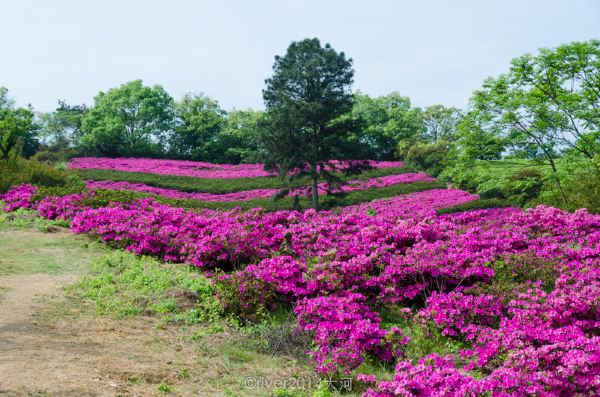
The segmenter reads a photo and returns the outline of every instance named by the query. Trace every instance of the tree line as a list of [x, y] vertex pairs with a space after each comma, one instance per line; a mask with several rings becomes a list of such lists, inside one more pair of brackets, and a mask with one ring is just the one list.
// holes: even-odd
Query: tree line
[[[409, 98], [397, 92], [375, 98], [352, 89], [354, 71], [351, 58], [314, 38], [291, 43], [284, 55], [275, 57], [272, 76], [266, 80], [263, 92], [265, 110], [224, 110], [217, 101], [202, 94], [186, 94], [177, 102], [160, 85], [148, 86], [136, 80], [97, 94], [92, 105], [70, 105], [61, 100], [55, 112], [37, 113], [30, 107], [16, 107], [5, 88], [0, 88], [0, 158], [17, 148], [23, 156], [49, 160], [78, 155], [185, 159], [227, 163], [260, 162], [286, 176], [293, 167], [311, 175], [315, 188], [318, 178], [327, 177], [327, 161], [333, 159], [405, 160], [409, 165], [458, 184], [468, 186], [479, 161], [513, 158], [543, 162], [550, 167], [549, 179], [543, 181], [554, 189], [565, 207], [573, 197], [573, 175], [584, 178], [590, 191], [597, 191], [600, 164], [600, 41], [575, 42], [513, 59], [507, 73], [488, 78], [473, 94], [466, 110], [436, 104], [425, 108], [413, 107]], [[312, 204], [318, 209], [318, 196]]]
[[[44, 160], [77, 156], [141, 157], [185, 159], [221, 163], [253, 163], [263, 161], [265, 156], [260, 131], [266, 129], [269, 122], [266, 118], [267, 111], [250, 109], [226, 111], [217, 101], [203, 94], [186, 94], [178, 101], [173, 99], [161, 85], [147, 86], [139, 79], [99, 93], [95, 98], [93, 105], [71, 105], [61, 100], [55, 110], [47, 113], [35, 111], [31, 106], [16, 107], [6, 88], [0, 88], [0, 118], [3, 141], [6, 148], [17, 146], [22, 156], [29, 157], [36, 155]], [[354, 92], [351, 97], [351, 104], [343, 115], [350, 134], [342, 134], [350, 153], [344, 153], [344, 157], [381, 160], [393, 160], [398, 158], [397, 143], [407, 138], [418, 136], [428, 139], [450, 136], [455, 129], [456, 119], [461, 113], [458, 109], [437, 105], [422, 109], [413, 106], [409, 98], [396, 92], [381, 97], [372, 97], [360, 92]]]

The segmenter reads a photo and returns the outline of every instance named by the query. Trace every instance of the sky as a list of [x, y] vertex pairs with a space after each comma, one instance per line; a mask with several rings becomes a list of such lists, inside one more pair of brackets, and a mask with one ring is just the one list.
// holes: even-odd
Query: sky
[[263, 108], [262, 93], [265, 78], [270, 77], [275, 54], [283, 55], [290, 42], [315, 36], [354, 59], [355, 89], [376, 97], [395, 91], [411, 98], [414, 105], [423, 107], [435, 104], [465, 108], [472, 92], [480, 87], [485, 78], [506, 72], [512, 58], [565, 43], [600, 38], [600, 0], [412, 0], [362, 0], [296, 0], [211, 1], [195, 0], [139, 0], [68, 1], [0, 0], [0, 86], [8, 87], [10, 96], [20, 105], [30, 104], [38, 111], [52, 111], [60, 98], [71, 104], [92, 104], [95, 95], [130, 80], [141, 79], [148, 85], [161, 84], [176, 100], [186, 93], [203, 93], [217, 100], [224, 109]]

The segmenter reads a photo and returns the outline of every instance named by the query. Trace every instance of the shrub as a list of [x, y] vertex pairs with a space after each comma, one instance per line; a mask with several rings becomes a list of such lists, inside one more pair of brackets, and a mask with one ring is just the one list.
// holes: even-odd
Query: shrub
[[256, 278], [250, 273], [243, 271], [238, 271], [230, 274], [223, 274], [215, 278], [215, 284], [217, 293], [217, 297], [222, 306], [224, 314], [230, 318], [245, 324], [259, 323], [267, 317], [269, 312], [273, 311], [281, 299], [270, 284], [266, 282]]
[[447, 141], [439, 140], [434, 143], [417, 143], [410, 147], [406, 155], [405, 160], [408, 165], [420, 170], [426, 171], [430, 174], [436, 176], [443, 172], [445, 160], [450, 148], [450, 144]]
[[578, 158], [565, 157], [559, 164], [559, 173], [561, 177], [562, 186], [568, 201], [566, 206], [553, 179], [548, 178], [540, 197], [536, 200], [534, 200], [534, 204], [544, 202], [565, 209], [573, 211], [579, 208], [586, 208], [591, 212], [600, 213], [600, 156], [591, 161]]
[[450, 207], [438, 209], [436, 212], [439, 215], [446, 214], [450, 214], [460, 212], [465, 212], [478, 209], [497, 208], [510, 207], [512, 204], [506, 200], [496, 198], [488, 199], [483, 199], [470, 201], [465, 203]]
[[77, 156], [77, 151], [74, 149], [61, 149], [59, 150], [39, 150], [36, 154], [30, 158], [38, 162], [47, 164], [52, 165], [59, 163], [65, 163], [71, 158]]
[[534, 168], [525, 168], [508, 178], [502, 189], [505, 197], [509, 198], [520, 205], [524, 205], [528, 202], [538, 197], [543, 189], [544, 184], [544, 180], [543, 176], [539, 170]]
[[66, 185], [69, 180], [67, 172], [57, 170], [46, 164], [43, 164], [34, 160], [28, 160], [20, 158], [0, 160], [0, 193], [5, 192], [12, 186], [26, 183], [38, 186], [48, 186], [53, 187]]

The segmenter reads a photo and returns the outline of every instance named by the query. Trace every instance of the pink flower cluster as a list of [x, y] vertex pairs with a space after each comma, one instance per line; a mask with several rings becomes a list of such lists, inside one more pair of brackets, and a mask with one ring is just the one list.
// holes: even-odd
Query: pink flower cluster
[[32, 208], [32, 203], [31, 201], [37, 189], [33, 186], [27, 184], [23, 184], [12, 188], [7, 194], [0, 194], [0, 200], [4, 201], [3, 212], [11, 212], [17, 209], [22, 208]]
[[[222, 194], [217, 194], [197, 192], [183, 192], [178, 190], [155, 187], [139, 183], [131, 183], [123, 181], [86, 181], [86, 185], [88, 189], [107, 189], [126, 190], [154, 194], [160, 196], [178, 199], [192, 199], [211, 202], [248, 201], [249, 200], [270, 198], [280, 190], [276, 189], [259, 189]], [[411, 183], [419, 181], [434, 181], [435, 179], [424, 173], [406, 173], [374, 178], [365, 181], [359, 180], [355, 180], [351, 181], [337, 189], [328, 189], [324, 183], [319, 185], [319, 194], [331, 193], [348, 192], [376, 187], [381, 188], [406, 183]], [[290, 191], [289, 195], [296, 196], [309, 195], [311, 192], [309, 187], [299, 187]]]
[[[241, 164], [237, 165], [225, 164], [217, 164], [193, 161], [137, 158], [107, 158], [85, 157], [72, 159], [69, 164], [69, 168], [78, 169], [101, 169], [128, 172], [135, 172], [187, 176], [202, 178], [243, 178], [273, 176], [271, 172], [265, 171], [262, 164]], [[385, 161], [379, 162], [370, 160], [360, 162], [367, 163], [372, 167], [377, 168], [402, 167], [404, 163], [397, 161]], [[332, 165], [342, 170], [355, 162], [347, 162], [331, 161]]]
[[372, 353], [386, 361], [390, 361], [399, 354], [399, 348], [410, 340], [397, 328], [387, 331], [381, 328], [381, 320], [378, 314], [370, 309], [366, 302], [365, 296], [359, 293], [351, 293], [341, 292], [335, 295], [304, 298], [298, 302], [295, 309], [300, 327], [305, 330], [314, 332], [315, 349], [310, 353], [317, 365], [317, 370], [322, 373], [327, 374], [335, 373], [341, 370], [348, 375], [363, 362], [365, 353]]
[[41, 216], [48, 219], [73, 219], [75, 215], [86, 209], [86, 206], [82, 203], [85, 199], [94, 195], [92, 191], [79, 194], [75, 194], [64, 196], [48, 196], [39, 201], [35, 206]]
[[[75, 198], [47, 198], [49, 208], [41, 215], [72, 217], [72, 231], [92, 235], [140, 254], [154, 255], [169, 260], [194, 264], [203, 269], [224, 268], [230, 280], [241, 279], [239, 296], [278, 297], [294, 306], [300, 327], [314, 336], [314, 344], [310, 354], [320, 372], [328, 374], [350, 373], [368, 357], [396, 363], [393, 380], [377, 380], [372, 374], [360, 378], [374, 383], [366, 395], [372, 397], [407, 396], [461, 396], [465, 395], [520, 396], [526, 395], [549, 396], [594, 395], [600, 394], [600, 217], [583, 210], [571, 213], [543, 206], [524, 211], [516, 208], [488, 209], [436, 217], [434, 208], [458, 204], [477, 198], [459, 190], [435, 190], [349, 207], [336, 212], [292, 211], [187, 211], [162, 205], [148, 198], [129, 205], [115, 203], [99, 210], [86, 208]], [[416, 362], [403, 359], [402, 350], [412, 343], [400, 329], [408, 323], [426, 335], [435, 332], [462, 345], [458, 352], [426, 355]], [[247, 288], [257, 288], [251, 295]]]

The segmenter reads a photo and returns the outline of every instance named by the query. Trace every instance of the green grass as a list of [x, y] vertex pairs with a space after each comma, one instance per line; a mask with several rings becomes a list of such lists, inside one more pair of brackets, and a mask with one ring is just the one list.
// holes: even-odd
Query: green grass
[[124, 251], [113, 251], [100, 260], [93, 262], [92, 274], [85, 276], [72, 287], [77, 296], [90, 302], [95, 306], [96, 313], [100, 315], [111, 314], [118, 316], [147, 313], [157, 315], [165, 322], [177, 322], [191, 324], [220, 319], [221, 307], [216, 299], [214, 286], [196, 269], [187, 265], [164, 263], [149, 257], [139, 257]]
[[[147, 173], [132, 173], [108, 170], [89, 169], [72, 170], [84, 180], [103, 180], [124, 181], [132, 183], [142, 183], [151, 186], [172, 189], [187, 192], [204, 192], [216, 194], [220, 194], [259, 189], [280, 189], [285, 185], [280, 177], [262, 177], [222, 179], [200, 178], [185, 176], [164, 175]], [[349, 175], [337, 174], [343, 180], [365, 179], [403, 173], [411, 172], [410, 168], [400, 167], [391, 167], [393, 168], [373, 169], [367, 170], [359, 175]], [[303, 177], [293, 182], [292, 186], [308, 185], [310, 181], [308, 177]]]
[[480, 161], [481, 164], [486, 164], [490, 175], [500, 178], [509, 178], [520, 171], [526, 168], [536, 168], [543, 172], [550, 170], [550, 165], [543, 161], [530, 160], [524, 159], [505, 159], [503, 160], [496, 160]]
[[21, 210], [14, 214], [0, 214], [0, 276], [10, 274], [27, 273], [31, 274], [38, 273], [51, 274], [80, 273], [86, 270], [95, 259], [104, 254], [107, 250], [104, 246], [90, 242], [85, 236], [74, 236], [65, 229], [55, 226], [56, 222], [48, 222], [35, 217], [35, 213]]

